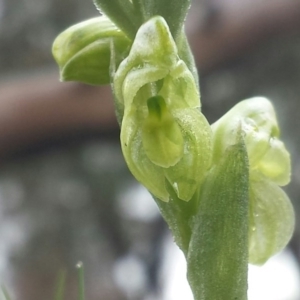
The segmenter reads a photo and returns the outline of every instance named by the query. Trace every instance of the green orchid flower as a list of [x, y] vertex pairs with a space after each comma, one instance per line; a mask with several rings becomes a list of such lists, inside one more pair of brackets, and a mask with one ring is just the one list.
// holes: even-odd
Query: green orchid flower
[[115, 96], [117, 109], [122, 117], [121, 134], [121, 143], [124, 156], [129, 168], [138, 181], [145, 185], [154, 196], [164, 201], [169, 201], [169, 194], [166, 188], [166, 179], [171, 185], [180, 199], [189, 201], [202, 181], [210, 163], [211, 149], [211, 130], [207, 121], [200, 111], [199, 93], [192, 74], [186, 65], [178, 56], [178, 51], [167, 24], [162, 17], [156, 16], [151, 19], [141, 26], [137, 33], [128, 57], [121, 63], [114, 76], [113, 88]]
[[290, 180], [290, 156], [283, 143], [279, 138], [279, 128], [274, 109], [270, 101], [265, 98], [257, 97], [240, 102], [219, 120], [212, 125], [213, 137], [213, 159], [214, 163], [218, 162], [222, 157], [226, 148], [234, 144], [234, 133], [240, 126], [243, 133], [249, 160], [249, 235], [249, 262], [255, 264], [262, 264], [270, 257], [282, 250], [286, 245], [292, 236], [295, 219], [293, 209], [290, 200], [283, 190], [279, 187], [287, 184]]

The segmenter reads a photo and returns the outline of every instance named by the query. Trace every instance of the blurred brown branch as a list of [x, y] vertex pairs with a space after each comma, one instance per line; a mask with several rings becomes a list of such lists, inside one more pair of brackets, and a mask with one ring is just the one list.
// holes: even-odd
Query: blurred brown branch
[[0, 85], [0, 156], [16, 148], [26, 146], [31, 143], [35, 143], [40, 140], [59, 135], [64, 136], [71, 132], [86, 130], [84, 131], [95, 130], [105, 132], [116, 128], [117, 125], [114, 114], [113, 104], [109, 87], [92, 87], [75, 83], [59, 83], [57, 75], [49, 75], [42, 77], [22, 80]]

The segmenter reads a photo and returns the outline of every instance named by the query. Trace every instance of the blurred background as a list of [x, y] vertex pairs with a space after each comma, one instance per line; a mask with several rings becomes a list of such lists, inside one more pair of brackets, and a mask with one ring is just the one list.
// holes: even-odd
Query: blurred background
[[[67, 270], [66, 300], [77, 299], [77, 277], [75, 266], [80, 259], [85, 267], [87, 299], [124, 300], [192, 300], [185, 278], [184, 262], [173, 241], [151, 197], [131, 176], [124, 162], [119, 143], [119, 130], [114, 114], [109, 87], [93, 87], [75, 83], [60, 83], [58, 71], [51, 54], [51, 46], [54, 39], [61, 31], [75, 23], [99, 15], [91, 1], [73, 0], [0, 0], [0, 283], [5, 285], [15, 300], [53, 300], [57, 275], [60, 270]], [[185, 26], [199, 70], [203, 112], [212, 123], [240, 100], [255, 96], [266, 96], [274, 102], [282, 130], [282, 137], [291, 153], [293, 169], [292, 181], [286, 190], [294, 204], [297, 218], [300, 214], [300, 116], [300, 0], [194, 0]], [[300, 277], [299, 273], [300, 251], [300, 227], [297, 223], [294, 237], [286, 251], [271, 260], [262, 268], [250, 267], [249, 300], [300, 300]]]

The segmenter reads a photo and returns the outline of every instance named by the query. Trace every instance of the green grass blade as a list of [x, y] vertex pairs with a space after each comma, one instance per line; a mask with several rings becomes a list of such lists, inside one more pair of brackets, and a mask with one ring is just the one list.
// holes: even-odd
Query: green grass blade
[[8, 292], [5, 286], [2, 285], [1, 288], [2, 294], [3, 292], [4, 298], [6, 300], [11, 300], [11, 297], [10, 297]]
[[66, 271], [62, 270], [61, 272], [60, 270], [58, 277], [55, 290], [55, 295], [54, 300], [64, 300], [65, 289], [66, 283]]
[[78, 262], [76, 266], [78, 270], [78, 300], [85, 300], [84, 289], [84, 271], [83, 264], [82, 262]]

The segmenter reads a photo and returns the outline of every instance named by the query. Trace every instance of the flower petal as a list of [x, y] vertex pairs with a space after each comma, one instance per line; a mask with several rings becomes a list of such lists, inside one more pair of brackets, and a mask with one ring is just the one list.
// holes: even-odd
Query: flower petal
[[162, 168], [152, 163], [146, 154], [142, 142], [142, 134], [140, 126], [138, 126], [133, 114], [127, 114], [123, 119], [121, 131], [121, 144], [124, 157], [131, 172], [137, 180], [143, 184], [152, 194], [161, 200], [167, 202], [169, 199], [169, 195], [166, 189], [165, 184], [165, 179], [164, 174]]
[[291, 203], [288, 197], [283, 190], [274, 183], [258, 173], [253, 172], [250, 175], [250, 194], [249, 199], [250, 203], [249, 210], [249, 263], [260, 265], [264, 263], [271, 257], [283, 249], [289, 241], [293, 233], [295, 221], [294, 211]]

